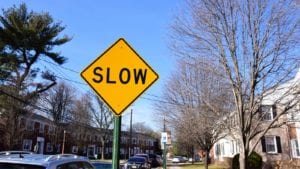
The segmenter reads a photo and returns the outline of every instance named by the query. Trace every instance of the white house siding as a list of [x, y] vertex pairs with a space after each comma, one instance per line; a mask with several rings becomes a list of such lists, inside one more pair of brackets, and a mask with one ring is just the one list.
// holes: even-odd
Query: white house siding
[[234, 139], [229, 136], [228, 137], [221, 139], [216, 143], [214, 145], [214, 149], [213, 147], [214, 153], [214, 160], [220, 161], [224, 161], [224, 158], [229, 157], [233, 158], [232, 157], [236, 154], [239, 153], [239, 147], [237, 143]]
[[[279, 120], [287, 123], [279, 128], [269, 130], [265, 135], [264, 140], [265, 144], [267, 139], [269, 142], [271, 137], [274, 137], [274, 142], [280, 142], [280, 148], [276, 146], [273, 153], [263, 152], [263, 147], [266, 148], [266, 147], [262, 145], [262, 141], [260, 139], [254, 150], [261, 155], [265, 163], [274, 164], [274, 162], [284, 163], [284, 162], [288, 163], [295, 162], [294, 164], [300, 168], [300, 102], [293, 110], [292, 109], [290, 114], [282, 116]], [[298, 72], [295, 77], [295, 78], [290, 81], [279, 86], [276, 90], [270, 91], [269, 95], [262, 101], [263, 104], [273, 106], [275, 102], [275, 100], [280, 98], [282, 99], [280, 103], [276, 104], [276, 108], [279, 114], [281, 106], [280, 106], [292, 100], [295, 101], [294, 99], [295, 93], [299, 92], [300, 88], [300, 68]], [[223, 161], [225, 157], [232, 157], [239, 151], [231, 152], [230, 150], [234, 149], [230, 143], [234, 139], [229, 136], [225, 138], [218, 141], [214, 146], [214, 160], [218, 162], [219, 161]], [[253, 139], [250, 145], [253, 145], [257, 140]], [[217, 149], [220, 148], [220, 152], [219, 153]], [[290, 95], [286, 95], [287, 91]], [[283, 100], [282, 95], [285, 95]], [[293, 90], [289, 89], [293, 88]], [[270, 144], [269, 147], [270, 150]]]

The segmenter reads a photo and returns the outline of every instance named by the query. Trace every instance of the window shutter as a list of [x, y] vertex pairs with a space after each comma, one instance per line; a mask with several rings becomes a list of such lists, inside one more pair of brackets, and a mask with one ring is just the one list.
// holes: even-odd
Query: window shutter
[[277, 116], [277, 114], [276, 105], [272, 105], [272, 106], [273, 119]]
[[277, 153], [282, 153], [281, 143], [280, 138], [279, 136], [276, 136], [276, 141], [277, 149]]
[[264, 135], [261, 139], [262, 151], [262, 152], [266, 152], [266, 147], [265, 138]]

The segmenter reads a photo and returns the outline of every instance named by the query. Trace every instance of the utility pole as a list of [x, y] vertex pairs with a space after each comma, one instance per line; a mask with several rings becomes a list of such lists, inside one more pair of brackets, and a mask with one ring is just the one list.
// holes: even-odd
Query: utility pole
[[62, 154], [64, 154], [65, 144], [65, 140], [66, 130], [64, 130], [63, 137], [62, 151]]
[[129, 145], [129, 151], [128, 156], [129, 154], [128, 159], [131, 155], [132, 145], [132, 117], [133, 109], [131, 109], [130, 118], [130, 134], [129, 138], [130, 136]]
[[[164, 155], [163, 162], [163, 169], [166, 169], [166, 157], [167, 159], [166, 154], [167, 150], [167, 146], [166, 142], [162, 143], [164, 144], [163, 157]], [[166, 132], [166, 125], [165, 118], [164, 116], [163, 125], [163, 131]]]

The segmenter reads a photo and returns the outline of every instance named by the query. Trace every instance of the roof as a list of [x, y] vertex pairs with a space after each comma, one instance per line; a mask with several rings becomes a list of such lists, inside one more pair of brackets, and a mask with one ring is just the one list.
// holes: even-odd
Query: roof
[[271, 89], [265, 93], [265, 97], [263, 99], [263, 104], [266, 105], [272, 105], [276, 102], [281, 101], [279, 102], [283, 104], [287, 103], [295, 98], [295, 96], [294, 94], [300, 91], [300, 67], [294, 78], [272, 89]]

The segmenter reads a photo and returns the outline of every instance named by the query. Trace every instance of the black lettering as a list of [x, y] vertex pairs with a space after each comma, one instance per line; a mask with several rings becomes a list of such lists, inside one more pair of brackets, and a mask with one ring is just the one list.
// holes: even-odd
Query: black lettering
[[[124, 69], [121, 69], [119, 76], [120, 82], [123, 84], [127, 84], [130, 80], [130, 70], [126, 68], [122, 68]], [[124, 75], [123, 77], [123, 72], [127, 72], [127, 77], [125, 80], [123, 79]]]
[[99, 78], [100, 79], [93, 78], [92, 80], [96, 83], [101, 83], [103, 79], [103, 77], [101, 73], [100, 73], [103, 69], [101, 67], [97, 67], [93, 69], [95, 70], [93, 71], [95, 76], [98, 76]]
[[140, 78], [142, 82], [142, 84], [145, 84], [146, 79], [147, 69], [144, 69], [144, 72], [142, 69], [138, 69], [138, 72], [137, 69], [134, 69], [134, 72], [135, 84], [138, 84]]
[[107, 83], [116, 84], [116, 81], [112, 80], [110, 80], [110, 68], [107, 68], [107, 75], [106, 73], [107, 77], [107, 82], [106, 80]]

